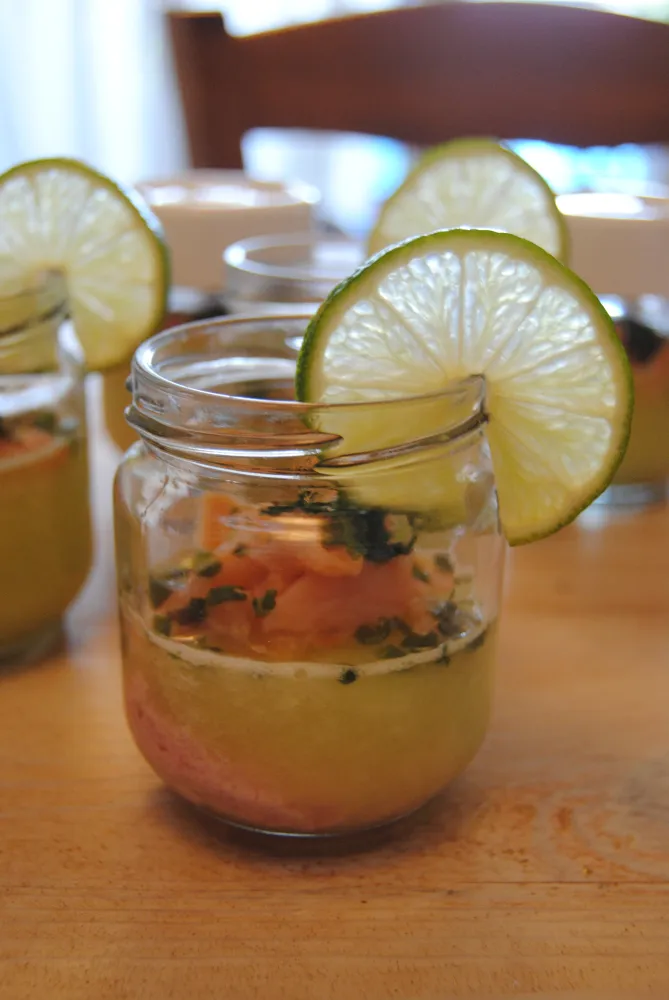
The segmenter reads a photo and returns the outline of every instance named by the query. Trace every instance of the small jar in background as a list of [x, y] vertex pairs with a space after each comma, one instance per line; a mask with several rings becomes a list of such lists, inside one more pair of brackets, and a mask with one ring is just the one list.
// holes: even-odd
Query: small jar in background
[[297, 306], [315, 311], [336, 284], [352, 274], [365, 258], [364, 250], [361, 244], [344, 238], [311, 232], [298, 234], [264, 235], [237, 242], [229, 246], [224, 253], [225, 273], [225, 287], [224, 300], [227, 310], [232, 313], [291, 313]]
[[29, 662], [47, 653], [60, 639], [63, 615], [83, 585], [91, 567], [91, 538], [84, 388], [84, 358], [73, 326], [69, 318], [65, 287], [59, 275], [46, 274], [27, 287], [0, 294], [0, 565], [2, 569], [2, 589], [0, 593], [0, 662]]

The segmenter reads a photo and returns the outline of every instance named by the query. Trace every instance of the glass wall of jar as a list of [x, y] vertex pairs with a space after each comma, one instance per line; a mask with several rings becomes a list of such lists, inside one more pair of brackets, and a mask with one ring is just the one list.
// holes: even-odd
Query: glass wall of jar
[[0, 289], [0, 563], [3, 581], [0, 605], [0, 663], [34, 659], [47, 651], [60, 636], [62, 616], [84, 583], [91, 565], [91, 546], [83, 380], [84, 364], [81, 349], [68, 316], [64, 284], [58, 275], [47, 274], [25, 287]]
[[[465, 380], [436, 395], [369, 404], [317, 406], [293, 401], [293, 376], [307, 316], [231, 318], [173, 329], [151, 339], [135, 354], [130, 422], [144, 440], [128, 452], [116, 476], [115, 502], [126, 712], [137, 746], [160, 777], [187, 800], [237, 825], [290, 835], [325, 835], [380, 825], [409, 813], [440, 792], [471, 760], [484, 738], [490, 714], [504, 544], [499, 533], [495, 489], [484, 431], [482, 380]], [[376, 428], [373, 451], [361, 452], [355, 441], [355, 427]], [[428, 420], [434, 432], [417, 436]]]
[[[125, 411], [132, 399], [127, 387], [130, 371], [131, 357], [122, 363], [104, 371], [102, 375], [102, 393], [104, 417], [108, 434], [119, 449], [124, 452], [138, 440], [137, 435], [125, 420]], [[168, 301], [168, 311], [161, 325], [162, 329], [200, 319], [210, 318], [220, 315], [224, 310], [219, 297], [196, 289], [180, 287], [171, 288]]]
[[345, 238], [310, 232], [311, 233], [260, 236], [237, 242], [228, 247], [224, 253], [225, 275], [225, 290], [224, 300], [227, 310], [232, 313], [292, 313], [297, 305], [315, 310], [336, 284], [350, 275], [366, 259], [362, 245]]

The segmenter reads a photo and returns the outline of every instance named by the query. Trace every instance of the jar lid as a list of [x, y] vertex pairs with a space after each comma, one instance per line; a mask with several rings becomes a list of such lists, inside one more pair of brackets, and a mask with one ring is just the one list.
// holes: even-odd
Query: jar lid
[[623, 193], [584, 192], [560, 195], [556, 202], [567, 221], [571, 243], [570, 267], [599, 294], [610, 294], [633, 298], [646, 294], [669, 296], [669, 191], [666, 197]]
[[224, 279], [222, 253], [228, 245], [246, 237], [270, 233], [300, 232], [310, 229], [314, 206], [319, 202], [319, 195], [315, 188], [300, 182], [286, 184], [251, 180], [241, 171], [211, 170], [192, 170], [173, 176], [145, 181], [136, 186], [162, 223], [171, 255], [173, 284], [214, 293], [222, 292]]

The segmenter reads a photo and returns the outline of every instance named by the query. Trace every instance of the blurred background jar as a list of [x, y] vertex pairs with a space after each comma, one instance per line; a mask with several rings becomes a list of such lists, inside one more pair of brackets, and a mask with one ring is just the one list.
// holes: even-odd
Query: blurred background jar
[[[138, 185], [138, 190], [162, 224], [171, 259], [171, 284], [166, 315], [161, 328], [214, 317], [224, 313], [225, 272], [222, 259], [223, 252], [228, 245], [243, 238], [264, 234], [309, 232], [314, 224], [314, 212], [319, 200], [318, 192], [312, 187], [299, 182], [291, 183], [253, 181], [240, 171], [210, 170], [192, 170], [175, 176], [146, 181]], [[107, 431], [117, 447], [124, 451], [138, 439], [125, 420], [124, 412], [131, 399], [126, 387], [131, 357], [103, 373], [103, 407]]]
[[312, 231], [295, 234], [285, 233], [278, 235], [265, 234], [231, 244], [224, 252], [225, 276], [224, 304], [230, 313], [292, 313], [297, 304], [301, 308], [315, 310], [336, 284], [350, 275], [365, 259], [364, 245], [343, 236]]
[[0, 662], [24, 662], [39, 658], [57, 644], [61, 634], [62, 617], [86, 580], [91, 564], [91, 541], [84, 391], [84, 358], [68, 313], [64, 282], [57, 274], [48, 273], [21, 288], [0, 288], [0, 563], [3, 583], [0, 598]]
[[613, 320], [632, 367], [635, 392], [634, 414], [628, 447], [611, 486], [599, 500], [604, 503], [634, 506], [666, 500], [669, 475], [669, 200], [664, 191], [641, 194], [620, 192], [613, 193], [594, 192], [563, 195], [558, 198], [558, 205], [567, 218], [571, 241], [570, 265], [597, 293]]

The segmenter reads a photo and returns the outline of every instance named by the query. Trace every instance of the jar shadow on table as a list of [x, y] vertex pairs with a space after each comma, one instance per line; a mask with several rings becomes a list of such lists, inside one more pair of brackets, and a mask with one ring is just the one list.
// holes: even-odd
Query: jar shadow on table
[[482, 791], [465, 780], [455, 782], [440, 794], [410, 815], [365, 831], [326, 837], [278, 836], [236, 826], [191, 804], [167, 788], [157, 788], [148, 801], [148, 808], [162, 824], [170, 824], [181, 839], [195, 843], [198, 848], [207, 848], [223, 860], [232, 852], [261, 857], [266, 860], [347, 858], [352, 859], [361, 854], [374, 851], [382, 860], [386, 851], [400, 852], [403, 856], [414, 853], [433, 852], [440, 843], [462, 840], [463, 831], [485, 801]]

